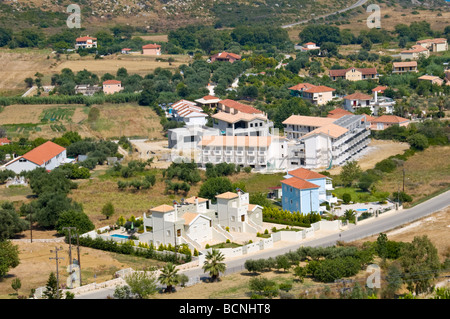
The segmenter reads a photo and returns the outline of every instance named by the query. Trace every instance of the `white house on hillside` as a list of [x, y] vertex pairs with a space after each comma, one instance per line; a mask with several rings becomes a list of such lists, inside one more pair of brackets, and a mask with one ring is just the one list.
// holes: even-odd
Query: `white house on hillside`
[[139, 235], [139, 241], [144, 242], [151, 243], [157, 247], [161, 244], [166, 245], [170, 244], [173, 245], [187, 244], [192, 248], [202, 249], [208, 243], [213, 241], [224, 242], [228, 239], [233, 239], [233, 233], [250, 233], [255, 234], [262, 229], [262, 207], [249, 204], [249, 194], [238, 190], [237, 193], [227, 192], [216, 196], [217, 203], [212, 205], [210, 200], [198, 197], [192, 197], [184, 200], [180, 203], [174, 201], [174, 206], [164, 205], [152, 208], [143, 216], [144, 226], [144, 233]]
[[18, 174], [24, 171], [30, 171], [36, 168], [43, 167], [47, 170], [51, 170], [63, 164], [73, 162], [73, 159], [68, 159], [66, 155], [66, 149], [63, 147], [50, 141], [49, 141], [35, 148], [22, 156], [17, 157], [2, 166], [2, 170], [3, 169], [11, 170]]

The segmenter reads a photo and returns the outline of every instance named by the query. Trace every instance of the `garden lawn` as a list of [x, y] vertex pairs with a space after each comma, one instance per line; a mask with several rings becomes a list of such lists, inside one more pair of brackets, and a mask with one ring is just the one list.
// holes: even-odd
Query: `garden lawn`
[[351, 201], [361, 203], [368, 202], [372, 202], [379, 201], [380, 199], [368, 192], [365, 192], [358, 188], [348, 187], [340, 187], [334, 189], [333, 192], [336, 196], [337, 198], [341, 199], [343, 198], [343, 194], [347, 193], [351, 195]]

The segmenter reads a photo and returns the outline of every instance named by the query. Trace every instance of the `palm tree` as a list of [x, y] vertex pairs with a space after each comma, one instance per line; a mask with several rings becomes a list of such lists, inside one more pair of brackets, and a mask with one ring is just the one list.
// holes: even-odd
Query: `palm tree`
[[346, 210], [344, 214], [345, 218], [346, 219], [350, 221], [354, 221], [356, 217], [356, 211], [352, 209], [347, 209], [349, 210]]
[[172, 293], [173, 286], [178, 285], [179, 281], [178, 269], [175, 268], [175, 265], [169, 262], [164, 267], [158, 279], [160, 283], [167, 286], [165, 291], [170, 293], [171, 291]]
[[213, 282], [218, 280], [220, 272], [225, 272], [226, 268], [226, 264], [222, 262], [225, 258], [223, 254], [218, 250], [214, 249], [211, 249], [213, 250], [206, 255], [206, 259], [203, 266], [203, 270], [206, 272], [209, 272], [211, 279]]

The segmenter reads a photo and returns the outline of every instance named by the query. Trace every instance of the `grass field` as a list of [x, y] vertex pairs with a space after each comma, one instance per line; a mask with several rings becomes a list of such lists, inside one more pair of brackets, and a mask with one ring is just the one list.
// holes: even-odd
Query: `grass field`
[[[59, 72], [64, 68], [68, 68], [75, 72], [81, 71], [85, 69], [100, 76], [106, 73], [116, 74], [117, 70], [120, 68], [126, 68], [129, 74], [138, 74], [143, 76], [152, 72], [159, 67], [166, 69], [175, 69], [183, 64], [187, 64], [191, 61], [188, 55], [171, 55], [149, 56], [145, 56], [138, 54], [123, 55], [119, 53], [96, 60], [92, 57], [84, 57], [80, 58], [77, 54], [70, 55], [68, 60], [62, 59], [60, 64], [54, 68], [54, 71]], [[157, 61], [157, 59], [167, 60], [170, 56], [176, 61], [169, 63], [170, 62]]]
[[399, 187], [402, 191], [403, 181], [403, 168], [405, 169], [405, 192], [413, 197], [412, 204], [431, 194], [442, 189], [450, 187], [450, 162], [447, 160], [450, 153], [450, 146], [432, 146], [421, 152], [417, 152], [405, 162], [403, 167], [399, 167], [394, 172], [386, 174], [378, 186], [378, 191], [383, 191], [396, 192]]
[[15, 139], [23, 136], [32, 139], [39, 137], [51, 139], [51, 138], [61, 136], [65, 130], [77, 131], [83, 137], [93, 137], [106, 139], [114, 137], [127, 136], [138, 136], [147, 137], [151, 139], [159, 139], [163, 137], [159, 118], [151, 108], [140, 106], [136, 104], [105, 104], [101, 105], [93, 105], [100, 110], [100, 117], [94, 123], [87, 123], [89, 108], [83, 105], [13, 105], [4, 107], [0, 115], [0, 125], [6, 129], [9, 137]]
[[[138, 54], [123, 55], [119, 53], [96, 60], [93, 56], [81, 57], [76, 53], [68, 55], [61, 55], [60, 61], [56, 59], [56, 55], [49, 49], [42, 50], [38, 49], [10, 49], [0, 48], [0, 61], [2, 61], [2, 67], [0, 70], [0, 96], [9, 96], [13, 93], [17, 95], [21, 95], [26, 91], [25, 78], [29, 77], [34, 78], [37, 71], [44, 75], [42, 82], [43, 85], [50, 85], [51, 76], [65, 68], [69, 68], [75, 72], [81, 71], [85, 69], [100, 76], [106, 73], [116, 74], [117, 70], [122, 67], [126, 68], [129, 74], [137, 73], [135, 74], [145, 75], [152, 72], [159, 67], [167, 69], [174, 69], [183, 64], [187, 64], [191, 61], [189, 55], [175, 55], [145, 56]], [[169, 57], [173, 57], [174, 61], [170, 63], [166, 62]], [[164, 61], [156, 61], [161, 58]]]

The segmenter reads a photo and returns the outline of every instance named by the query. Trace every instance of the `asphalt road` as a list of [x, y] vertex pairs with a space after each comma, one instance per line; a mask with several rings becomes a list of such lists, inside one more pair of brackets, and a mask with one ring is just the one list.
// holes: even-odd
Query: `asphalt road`
[[[388, 216], [381, 216], [367, 221], [363, 224], [360, 224], [342, 232], [316, 239], [311, 240], [307, 242], [297, 243], [277, 249], [272, 249], [264, 252], [251, 254], [238, 258], [234, 258], [226, 262], [227, 268], [226, 275], [244, 270], [244, 264], [247, 259], [254, 259], [274, 257], [285, 253], [291, 250], [295, 250], [302, 246], [321, 247], [331, 246], [335, 245], [338, 240], [346, 242], [350, 242], [384, 232], [424, 217], [445, 208], [450, 205], [450, 191], [446, 192], [431, 199], [412, 208], [403, 210]], [[84, 294], [76, 297], [76, 299], [104, 299], [109, 295], [113, 295], [114, 289], [102, 289], [95, 292]], [[201, 268], [197, 268], [182, 272], [191, 278], [196, 278], [200, 280], [207, 277]]]
[[321, 18], [325, 18], [334, 14], [345, 12], [352, 9], [356, 8], [365, 4], [368, 0], [359, 0], [359, 1], [352, 5], [348, 7], [341, 10], [336, 11], [322, 16], [315, 17], [311, 19], [304, 20], [297, 22], [281, 26], [283, 28], [287, 28], [300, 24], [306, 23], [312, 20], [316, 20]]

